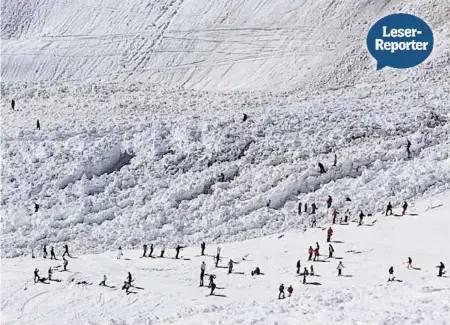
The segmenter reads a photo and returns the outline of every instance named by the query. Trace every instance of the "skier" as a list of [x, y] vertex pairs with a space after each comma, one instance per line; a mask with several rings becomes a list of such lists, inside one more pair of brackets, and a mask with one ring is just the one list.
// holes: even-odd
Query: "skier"
[[38, 212], [39, 208], [40, 208], [39, 204], [35, 203], [34, 202], [35, 212], [35, 213]]
[[131, 284], [125, 281], [123, 287], [122, 285], [122, 290], [126, 290], [125, 291], [128, 295], [129, 291], [129, 290], [131, 286]]
[[141, 257], [146, 257], [147, 249], [148, 246], [145, 244], [143, 245], [143, 249], [144, 253], [143, 251], [143, 256]]
[[350, 197], [346, 197], [345, 201], [347, 202], [351, 202], [352, 201]]
[[105, 274], [103, 278], [103, 279], [99, 284], [99, 286], [106, 286], [106, 282], [107, 278]]
[[293, 292], [293, 289], [292, 285], [290, 285], [287, 290], [289, 294], [288, 297], [292, 297], [291, 296]]
[[215, 267], [218, 267], [218, 264], [221, 259], [220, 260], [220, 255], [221, 249], [219, 246], [217, 249], [217, 253], [215, 257]]
[[361, 226], [363, 221], [363, 219], [365, 216], [362, 210], [360, 210], [359, 219], [359, 224], [357, 225]]
[[336, 222], [337, 216], [339, 213], [335, 208], [332, 215], [333, 215], [332, 223], [335, 224]]
[[284, 299], [285, 297], [284, 288], [284, 284], [281, 284], [279, 288], [279, 294], [278, 299]]
[[342, 261], [340, 261], [337, 268], [338, 272], [338, 276], [341, 276], [342, 274], [342, 270], [344, 267], [342, 263]]
[[314, 248], [314, 257], [313, 261], [318, 261], [319, 259], [319, 249], [317, 246], [315, 250]]
[[320, 170], [320, 174], [322, 174], [326, 173], [326, 171], [324, 166], [320, 161], [318, 164]]
[[309, 274], [309, 273], [306, 267], [304, 268], [303, 277], [303, 284], [306, 284], [306, 278]]
[[213, 280], [212, 280], [210, 284], [210, 286], [211, 290], [210, 295], [214, 295], [214, 290], [216, 289], [216, 285]]
[[348, 223], [349, 213], [350, 215], [349, 209], [347, 209], [345, 213], [344, 222], [347, 223]]
[[327, 242], [330, 242], [331, 240], [332, 234], [333, 236], [333, 231], [331, 227], [330, 226], [327, 232]]
[[332, 198], [329, 194], [327, 201], [327, 208], [330, 208], [332, 204], [333, 199]]
[[310, 275], [313, 276], [314, 276], [314, 268], [312, 264], [310, 267]]
[[309, 258], [308, 256], [308, 261], [311, 261], [314, 250], [313, 249], [311, 245], [308, 250]]
[[154, 247], [153, 242], [150, 246], [150, 251], [148, 257], [152, 257], [153, 251], [154, 251]]
[[329, 246], [329, 258], [332, 258], [333, 257], [334, 249], [332, 245], [330, 243]]
[[210, 288], [214, 282], [214, 280], [216, 277], [215, 275], [211, 274], [209, 276], [209, 283], [208, 287]]
[[51, 249], [51, 253], [50, 251], [51, 256], [51, 260], [57, 260], [54, 250], [54, 248], [52, 245]]
[[39, 131], [40, 129], [40, 124], [39, 119], [37, 119], [36, 126]]
[[63, 258], [64, 262], [63, 263], [64, 271], [67, 271], [67, 268], [68, 262], [65, 258], [64, 256]]
[[413, 268], [412, 265], [412, 260], [409, 256], [408, 258], [408, 260], [407, 265], [408, 263], [407, 268], [409, 269]]
[[201, 255], [204, 256], [206, 246], [205, 242], [202, 242], [201, 247]]
[[174, 257], [177, 259], [179, 258], [179, 254], [181, 249], [186, 248], [183, 246], [177, 245], [176, 249], [175, 247], [176, 252], [176, 256]]
[[200, 286], [203, 286], [204, 284], [204, 278], [205, 274], [206, 266], [205, 262], [203, 261], [201, 265], [200, 283]]
[[45, 243], [43, 246], [43, 258], [46, 259], [47, 255], [48, 255], [46, 245]]
[[407, 150], [408, 158], [411, 158], [411, 150], [410, 152], [411, 145], [411, 141], [410, 143], [409, 139], [407, 139]]
[[129, 271], [128, 273], [127, 278], [127, 284], [128, 282], [131, 286], [131, 284], [134, 280], [133, 281], [132, 275]]
[[301, 215], [302, 211], [302, 204], [303, 203], [299, 202], [298, 207], [298, 214]]
[[333, 166], [335, 167], [337, 164], [337, 154], [335, 154], [334, 157], [334, 162]]
[[317, 223], [315, 215], [313, 215], [312, 220], [311, 227], [313, 228], [317, 226]]
[[65, 243], [64, 248], [65, 250], [62, 256], [64, 257], [66, 254], [70, 257], [72, 258], [69, 253], [68, 249], [68, 245], [66, 244]]
[[408, 205], [406, 201], [405, 201], [402, 207], [403, 208], [402, 215], [403, 217], [406, 213], [406, 212]]
[[39, 271], [39, 269], [35, 268], [34, 273], [34, 282], [36, 283], [40, 281], [40, 278], [38, 273]]
[[388, 216], [388, 212], [390, 216], [391, 215], [393, 214], [392, 210], [392, 206], [390, 201], [387, 206], [385, 216]]
[[234, 264], [238, 264], [238, 263], [233, 261], [233, 260], [230, 259], [229, 263], [228, 264], [228, 274], [232, 273], [233, 267]]
[[118, 254], [117, 259], [118, 259], [122, 258], [120, 257], [123, 256], [122, 249], [120, 245], [118, 249]]
[[12, 98], [11, 105], [12, 110], [15, 110], [15, 100], [13, 99]]
[[160, 258], [163, 258], [164, 256], [165, 248], [166, 248], [164, 244], [163, 247], [161, 249]]
[[441, 262], [440, 261], [440, 265], [435, 268], [438, 268], [439, 270], [438, 276], [441, 277], [442, 277], [445, 272], [443, 270], [445, 269], [445, 265]]
[[296, 265], [297, 269], [297, 272], [295, 273], [300, 274], [301, 263], [300, 260], [298, 260]]
[[317, 207], [315, 203], [312, 203], [312, 214], [315, 214], [317, 209]]
[[48, 271], [48, 280], [51, 281], [52, 279], [51, 280], [52, 274], [53, 272], [51, 266]]
[[304, 212], [307, 213], [308, 211], [308, 207], [306, 202], [304, 205]]
[[389, 269], [389, 276], [388, 281], [393, 281], [395, 278], [394, 273], [394, 269], [392, 265]]
[[254, 271], [251, 271], [251, 275], [253, 276], [255, 275], [259, 275], [261, 274], [260, 269], [259, 267], [256, 267]]
[[244, 122], [248, 119], [248, 115], [245, 113], [243, 113], [243, 122]]

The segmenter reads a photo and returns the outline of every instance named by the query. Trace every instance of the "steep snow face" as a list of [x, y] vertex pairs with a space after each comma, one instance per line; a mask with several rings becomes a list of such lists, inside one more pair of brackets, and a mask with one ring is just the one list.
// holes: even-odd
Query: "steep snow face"
[[[143, 87], [88, 87], [8, 88], [4, 93], [5, 98], [18, 97], [17, 112], [2, 106], [2, 202], [2, 255], [11, 257], [26, 253], [44, 243], [67, 242], [79, 252], [99, 252], [120, 246], [131, 248], [143, 242], [195, 244], [202, 240], [220, 242], [245, 239], [278, 232], [283, 229], [299, 229], [310, 222], [309, 216], [297, 217], [297, 202], [317, 203], [319, 223], [330, 220], [330, 211], [324, 207], [328, 194], [334, 197], [334, 207], [342, 213], [349, 208], [354, 217], [361, 209], [367, 214], [383, 210], [389, 200], [397, 207], [405, 200], [410, 201], [448, 189], [450, 174], [449, 85], [415, 84], [399, 85], [391, 90], [375, 87], [361, 87], [337, 94], [333, 92], [307, 98], [269, 94], [172, 92]], [[412, 142], [412, 157], [408, 159], [406, 149], [407, 138]], [[329, 172], [320, 176], [317, 166], [320, 160]], [[243, 123], [240, 110], [245, 110], [250, 119]], [[35, 130], [35, 121], [39, 117], [42, 130]], [[34, 213], [34, 201], [41, 205], [40, 211]], [[224, 173], [224, 182], [218, 181], [220, 173]], [[338, 165], [332, 167], [335, 153]]]
[[[450, 5], [448, 0], [420, 0], [416, 1], [384, 0], [300, 0], [231, 0], [221, 1], [199, 0], [126, 0], [122, 1], [98, 0], [94, 4], [89, 0], [52, 1], [4, 0], [2, 4], [2, 82], [45, 81], [128, 81], [140, 81], [166, 86], [182, 86], [187, 88], [225, 90], [235, 89], [282, 90], [293, 89], [310, 90], [339, 88], [358, 84], [382, 82], [392, 84], [407, 80], [415, 82], [421, 80], [444, 82], [449, 73], [450, 31], [448, 16]], [[365, 47], [365, 38], [370, 26], [382, 16], [396, 12], [406, 12], [419, 15], [433, 27], [436, 47], [432, 55], [420, 68], [399, 72], [389, 69], [378, 72]]]
[[[366, 219], [364, 226], [358, 227], [356, 223], [333, 226], [332, 244], [335, 250], [333, 258], [328, 258], [328, 244], [326, 240], [326, 229], [315, 228], [302, 232], [292, 232], [240, 242], [221, 245], [222, 260], [215, 269], [212, 258], [217, 246], [208, 242], [205, 257], [200, 257], [199, 244], [181, 251], [182, 260], [175, 260], [173, 246], [168, 247], [164, 258], [141, 258], [142, 250], [125, 250], [123, 259], [117, 259], [117, 252], [109, 252], [96, 255], [82, 255], [70, 246], [71, 254], [77, 258], [69, 259], [68, 272], [60, 272], [62, 245], [55, 246], [58, 261], [43, 260], [41, 251], [35, 251], [36, 259], [28, 257], [2, 260], [1, 277], [1, 289], [2, 323], [19, 325], [26, 324], [40, 325], [67, 324], [117, 325], [168, 324], [190, 325], [209, 324], [284, 324], [291, 325], [306, 324], [323, 325], [352, 324], [403, 325], [422, 324], [450, 325], [450, 296], [448, 234], [450, 227], [450, 193], [416, 204], [414, 210], [419, 216], [389, 217], [377, 215]], [[206, 296], [211, 292], [207, 287], [199, 287], [200, 264], [206, 262], [206, 274], [216, 274], [217, 296]], [[41, 277], [47, 277], [47, 269], [59, 266], [53, 273], [53, 281], [48, 284], [33, 284], [33, 271], [37, 266]], [[306, 278], [308, 284], [302, 285], [302, 278], [296, 275], [296, 261], [301, 260], [301, 269], [314, 265], [315, 275]], [[320, 262], [307, 262], [308, 246], [315, 246], [316, 241], [321, 246]], [[278, 288], [281, 283], [294, 288], [293, 297], [278, 301]], [[131, 271], [135, 286], [143, 289], [131, 288], [131, 294], [127, 295], [120, 289], [127, 275]], [[228, 276], [226, 266], [230, 258], [239, 263], [234, 266], [234, 272]], [[442, 261], [447, 268], [447, 274], [440, 278], [436, 267]], [[253, 277], [249, 274], [257, 265], [265, 275]], [[343, 276], [338, 278], [336, 268], [340, 260], [344, 265]], [[387, 282], [391, 265], [398, 281]], [[106, 274], [109, 287], [97, 286]], [[414, 269], [408, 269], [406, 264], [408, 257], [412, 258]], [[161, 246], [156, 246], [154, 255], [159, 255]], [[93, 285], [76, 285], [83, 280]]]

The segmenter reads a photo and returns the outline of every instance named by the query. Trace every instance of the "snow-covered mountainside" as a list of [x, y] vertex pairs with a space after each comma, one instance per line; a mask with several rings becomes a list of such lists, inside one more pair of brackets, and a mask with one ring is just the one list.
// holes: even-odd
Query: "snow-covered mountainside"
[[[140, 258], [143, 250], [126, 250], [122, 259], [117, 259], [117, 252], [109, 252], [96, 255], [78, 255], [77, 250], [70, 250], [75, 259], [68, 258], [68, 272], [61, 272], [61, 245], [56, 246], [57, 261], [43, 260], [41, 251], [35, 251], [36, 258], [26, 257], [2, 260], [1, 278], [2, 282], [2, 324], [17, 325], [27, 324], [40, 325], [66, 324], [113, 325], [142, 325], [177, 324], [181, 325], [218, 324], [227, 325], [244, 324], [305, 324], [324, 325], [351, 324], [392, 325], [450, 325], [450, 295], [448, 233], [450, 226], [450, 192], [438, 197], [417, 203], [408, 215], [401, 217], [376, 215], [366, 219], [360, 228], [353, 221], [348, 225], [335, 225], [331, 244], [335, 250], [333, 258], [328, 258], [328, 244], [326, 240], [326, 229], [309, 229], [305, 232], [291, 232], [240, 242], [221, 245], [222, 260], [216, 269], [211, 256], [216, 253], [216, 245], [207, 243], [205, 258], [200, 256], [199, 246], [183, 249], [180, 260], [175, 260], [173, 247], [168, 247], [163, 258]], [[199, 287], [201, 262], [206, 262], [206, 274], [216, 274], [216, 296], [207, 296], [211, 291], [206, 287]], [[57, 266], [49, 284], [33, 283], [33, 269], [38, 268], [40, 277], [47, 277], [47, 268]], [[300, 258], [302, 270], [313, 265], [316, 276], [308, 276], [303, 286], [302, 277], [296, 275], [296, 263]], [[317, 241], [320, 246], [321, 257], [318, 262], [307, 262], [308, 246], [315, 246]], [[294, 286], [293, 296], [278, 301], [278, 289], [281, 283]], [[131, 272], [134, 282], [129, 295], [120, 289], [127, 276], [127, 272]], [[443, 277], [437, 277], [437, 267], [442, 260], [448, 270]], [[232, 274], [227, 275], [227, 264], [230, 258], [237, 263]], [[390, 266], [394, 267], [395, 281], [387, 283]], [[339, 261], [343, 263], [343, 276], [338, 278], [336, 269]], [[264, 275], [252, 277], [249, 273], [258, 266]], [[106, 274], [108, 287], [97, 286]], [[410, 256], [413, 268], [408, 269], [406, 263]], [[153, 255], [159, 255], [161, 247], [157, 246]], [[400, 209], [394, 209], [394, 213], [400, 213]]]
[[[339, 88], [369, 83], [397, 84], [402, 81], [430, 81], [443, 82], [448, 80], [450, 56], [450, 1], [446, 0], [263, 0], [125, 0], [121, 1], [107, 0], [44, 0], [40, 1], [18, 0], [3, 0], [2, 5], [2, 23], [1, 76], [3, 82], [45, 81], [50, 82], [94, 82], [98, 81], [143, 82], [161, 85], [214, 90], [248, 89], [255, 90], [310, 90]], [[397, 12], [405, 12], [418, 15], [427, 21], [433, 29], [436, 46], [430, 58], [420, 67], [401, 72], [390, 70], [375, 71], [375, 63], [365, 48], [365, 37], [370, 26], [383, 15]]]

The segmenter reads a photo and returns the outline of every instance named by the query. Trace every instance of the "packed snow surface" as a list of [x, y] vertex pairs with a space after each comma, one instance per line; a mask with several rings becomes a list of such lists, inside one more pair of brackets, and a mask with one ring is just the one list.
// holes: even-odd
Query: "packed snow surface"
[[[207, 243], [206, 257], [201, 257], [199, 245], [183, 249], [180, 260], [175, 260], [173, 246], [167, 248], [165, 258], [141, 258], [142, 250], [125, 250], [122, 258], [117, 260], [117, 252], [109, 252], [96, 255], [80, 255], [72, 249], [73, 259], [69, 258], [68, 272], [61, 272], [56, 268], [53, 278], [62, 282], [33, 283], [33, 270], [38, 267], [41, 277], [46, 277], [48, 268], [61, 265], [62, 245], [55, 246], [58, 261], [44, 260], [41, 251], [35, 251], [35, 260], [29, 256], [2, 260], [1, 276], [2, 280], [2, 324], [14, 325], [91, 324], [119, 325], [166, 324], [192, 325], [207, 324], [303, 324], [326, 325], [342, 324], [403, 325], [411, 324], [436, 325], [450, 324], [450, 281], [448, 275], [450, 256], [447, 245], [450, 226], [450, 192], [418, 203], [404, 217], [386, 216], [379, 213], [364, 220], [364, 225], [359, 227], [353, 221], [346, 225], [335, 225], [331, 244], [335, 247], [334, 258], [327, 258], [326, 228], [309, 229], [304, 232], [292, 232], [221, 245], [222, 260], [215, 269], [212, 257], [218, 245]], [[206, 261], [206, 274], [216, 274], [216, 296], [208, 296], [210, 289], [199, 286], [200, 263]], [[314, 266], [316, 276], [309, 276], [305, 285], [301, 283], [302, 277], [296, 276], [296, 262], [301, 259], [301, 268]], [[315, 246], [317, 241], [321, 247], [321, 257], [319, 262], [307, 262], [308, 246]], [[281, 283], [294, 288], [293, 297], [278, 300], [278, 288]], [[120, 289], [127, 275], [130, 271], [135, 279], [129, 295]], [[437, 278], [438, 271], [436, 267], [441, 261], [447, 266], [447, 274]], [[231, 258], [236, 262], [233, 273], [228, 275], [226, 265]], [[388, 270], [392, 265], [397, 281], [388, 282]], [[340, 260], [344, 265], [343, 276], [338, 278], [336, 268]], [[253, 277], [249, 274], [258, 265], [264, 275]], [[115, 288], [98, 286], [104, 275], [108, 276], [106, 284]], [[414, 269], [407, 269], [407, 257], [412, 257]], [[161, 247], [157, 246], [154, 255], [158, 255]], [[93, 284], [76, 285], [83, 281]], [[401, 209], [393, 209], [397, 215]]]
[[[435, 79], [444, 82], [448, 79], [450, 54], [450, 0], [442, 0], [223, 0], [219, 1], [203, 0], [77, 0], [3, 0], [1, 5], [2, 17], [1, 77], [4, 82], [50, 82], [143, 81], [165, 86], [183, 86], [189, 88], [219, 90], [249, 89], [253, 90], [328, 89], [367, 83], [383, 83], [394, 85], [408, 77], [415, 81]], [[416, 14], [425, 20], [432, 28], [436, 45], [430, 58], [422, 66], [400, 72], [388, 69], [376, 71], [375, 62], [370, 56], [364, 43], [369, 28], [382, 16], [398, 12]]]

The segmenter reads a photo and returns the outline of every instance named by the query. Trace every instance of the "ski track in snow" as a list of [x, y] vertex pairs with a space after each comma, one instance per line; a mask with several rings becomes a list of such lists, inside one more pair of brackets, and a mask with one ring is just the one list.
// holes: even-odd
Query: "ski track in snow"
[[[339, 259], [333, 259], [327, 263], [306, 261], [307, 247], [319, 241], [323, 255], [327, 255], [326, 231], [319, 229], [308, 229], [305, 233], [288, 232], [279, 240], [276, 235], [221, 245], [223, 255], [240, 262], [234, 266], [235, 274], [226, 275], [227, 269], [215, 268], [211, 257], [198, 257], [199, 247], [190, 247], [183, 250], [181, 256], [192, 257], [189, 261], [172, 259], [174, 250], [166, 250], [167, 259], [140, 258], [141, 250], [124, 250], [124, 257], [131, 260], [118, 260], [114, 251], [95, 255], [83, 255], [69, 261], [70, 272], [55, 272], [53, 277], [63, 280], [47, 285], [29, 281], [36, 266], [44, 277], [49, 266], [56, 266], [61, 262], [25, 257], [2, 260], [2, 324], [99, 324], [112, 325], [165, 324], [302, 324], [307, 322], [313, 324], [450, 324], [450, 281], [448, 277], [438, 278], [436, 266], [441, 260], [448, 266], [448, 250], [445, 245], [449, 226], [449, 192], [415, 204], [419, 216], [379, 217], [375, 227], [364, 227], [335, 225], [332, 241], [344, 243], [333, 243], [336, 257], [343, 257], [343, 277], [338, 278], [336, 269]], [[201, 260], [207, 263], [206, 273], [216, 274], [217, 294], [226, 296], [206, 296], [210, 289], [198, 287]], [[108, 277], [107, 284], [120, 288], [129, 270], [132, 274], [136, 285], [145, 289], [132, 289], [136, 294], [127, 295], [121, 290], [97, 286], [105, 273]], [[308, 277], [308, 282], [317, 282], [321, 285], [303, 285], [295, 272], [295, 263], [300, 258], [303, 267], [313, 265], [318, 276]], [[294, 286], [294, 296], [281, 301], [277, 299], [279, 283]], [[387, 282], [389, 266], [394, 266], [395, 276], [404, 282]], [[406, 261], [409, 256], [420, 270], [407, 270]], [[251, 278], [250, 273], [257, 265], [265, 275]], [[76, 285], [68, 279], [92, 281], [93, 285]], [[206, 254], [214, 254], [216, 245], [207, 245]], [[225, 265], [229, 259], [223, 258], [221, 265]], [[438, 202], [444, 205], [432, 209]], [[363, 252], [359, 254], [350, 253], [355, 250]]]

